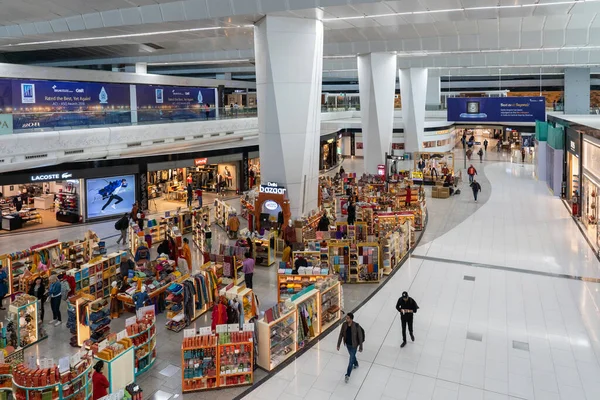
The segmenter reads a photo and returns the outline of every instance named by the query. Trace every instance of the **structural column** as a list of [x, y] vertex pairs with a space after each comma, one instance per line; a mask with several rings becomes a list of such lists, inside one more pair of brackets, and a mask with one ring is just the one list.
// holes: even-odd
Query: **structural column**
[[318, 198], [320, 115], [320, 103], [322, 84], [323, 23], [317, 20], [272, 16], [268, 15], [255, 25], [255, 51], [260, 155], [261, 165], [261, 179], [262, 183], [273, 182], [286, 187], [292, 216], [299, 217], [317, 208]]
[[564, 114], [589, 114], [590, 106], [590, 68], [565, 68], [564, 73]]
[[431, 107], [431, 109], [439, 109], [441, 102], [441, 81], [439, 76], [428, 76], [427, 81], [426, 106]]
[[359, 91], [360, 97], [365, 170], [368, 174], [377, 174], [378, 170], [377, 165], [385, 163], [385, 153], [391, 151], [394, 116], [394, 99], [396, 76], [396, 55], [387, 53], [372, 53], [358, 56], [357, 61], [358, 65]]
[[427, 69], [423, 68], [411, 68], [407, 69], [400, 69], [399, 73], [400, 77], [400, 87], [402, 107], [402, 112], [404, 128], [405, 151], [411, 153], [417, 152], [423, 150], [423, 145], [425, 114], [425, 106], [427, 87]]

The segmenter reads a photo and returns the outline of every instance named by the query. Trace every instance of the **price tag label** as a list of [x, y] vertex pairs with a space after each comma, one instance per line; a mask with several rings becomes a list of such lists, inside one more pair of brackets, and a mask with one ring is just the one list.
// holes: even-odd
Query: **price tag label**
[[75, 366], [76, 365], [80, 362], [81, 357], [79, 352], [71, 356], [71, 365]]
[[125, 329], [117, 333], [117, 341], [119, 341], [127, 337], [127, 332]]
[[227, 325], [228, 329], [228, 332], [239, 332], [239, 324], [231, 324]]
[[134, 316], [126, 319], [125, 324], [126, 327], [131, 325], [135, 323], [136, 323], [136, 316]]
[[219, 333], [227, 333], [228, 331], [228, 325], [217, 325], [216, 328], [216, 332]]
[[47, 359], [46, 358], [42, 358], [40, 359], [39, 360], [39, 365], [40, 369], [44, 369], [48, 368], [47, 361]]
[[248, 332], [254, 332], [254, 323], [244, 323], [243, 326], [243, 331]]
[[59, 359], [59, 372], [62, 373], [67, 372], [69, 369], [69, 357], [64, 357]]
[[202, 336], [207, 336], [211, 335], [211, 328], [209, 327], [203, 327], [199, 329], [199, 335]]
[[196, 336], [196, 330], [192, 328], [193, 329], [185, 329], [183, 333], [184, 334], [184, 338], [190, 338]]
[[49, 358], [48, 360], [47, 358], [47, 365], [48, 367], [46, 368], [50, 368], [54, 367], [55, 363], [54, 364], [54, 360], [53, 358]]
[[106, 340], [104, 340], [98, 344], [98, 350], [101, 351], [105, 349], [108, 345], [108, 340], [104, 339]]
[[30, 355], [27, 359], [27, 365], [29, 369], [33, 370], [37, 368], [37, 364], [36, 359], [34, 355]]

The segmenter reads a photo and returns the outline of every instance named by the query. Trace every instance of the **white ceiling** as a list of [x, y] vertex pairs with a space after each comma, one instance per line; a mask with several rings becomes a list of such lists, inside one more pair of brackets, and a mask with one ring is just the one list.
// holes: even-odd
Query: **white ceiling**
[[[322, 17], [325, 28], [324, 56], [354, 56], [360, 53], [384, 51], [398, 53], [399, 67], [420, 66], [435, 68], [523, 66], [600, 65], [600, 1], [596, 0], [418, 0], [385, 1], [373, 0], [194, 0], [178, 1], [156, 0], [0, 0], [0, 53], [19, 52], [54, 49], [86, 48], [86, 58], [61, 59], [56, 62], [45, 60], [44, 65], [121, 64], [136, 62], [165, 62], [253, 58], [253, 23], [267, 14], [307, 18]], [[352, 70], [356, 68], [355, 60], [340, 60], [338, 68], [335, 61], [326, 62], [326, 69]], [[149, 53], [138, 52], [137, 46], [123, 46], [143, 43], [153, 43], [165, 48]]]

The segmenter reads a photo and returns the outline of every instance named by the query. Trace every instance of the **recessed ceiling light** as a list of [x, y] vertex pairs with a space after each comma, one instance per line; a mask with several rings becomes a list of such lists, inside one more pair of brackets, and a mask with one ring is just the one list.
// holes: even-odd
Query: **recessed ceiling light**
[[189, 61], [184, 61], [162, 62], [155, 62], [146, 64], [149, 66], [155, 66], [178, 65], [201, 65], [222, 64], [245, 63], [249, 63], [253, 61], [250, 59], [233, 59], [229, 60], [211, 60]]

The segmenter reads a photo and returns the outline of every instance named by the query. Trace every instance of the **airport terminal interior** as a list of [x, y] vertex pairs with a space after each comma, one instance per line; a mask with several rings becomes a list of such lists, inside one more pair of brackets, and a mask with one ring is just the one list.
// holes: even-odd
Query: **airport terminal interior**
[[600, 0], [107, 0], [29, 0], [3, 3], [0, 23], [0, 400], [172, 400], [176, 399], [279, 400], [600, 400], [600, 79]]

